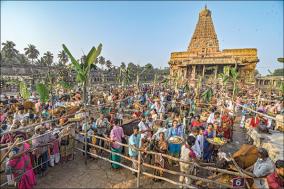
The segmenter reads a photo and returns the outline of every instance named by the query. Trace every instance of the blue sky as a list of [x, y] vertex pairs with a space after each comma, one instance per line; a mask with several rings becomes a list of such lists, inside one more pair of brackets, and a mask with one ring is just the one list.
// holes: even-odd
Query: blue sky
[[212, 16], [221, 49], [232, 48], [257, 48], [260, 61], [256, 67], [262, 74], [266, 74], [268, 69], [273, 70], [282, 66], [276, 59], [283, 56], [283, 1], [231, 1], [175, 1], [138, 2], [124, 1], [120, 2], [108, 1], [92, 1], [80, 2], [74, 1], [66, 2], [62, 1], [38, 2], [9, 1], [5, 2], [1, 1], [1, 42], [12, 39], [16, 44], [16, 48], [21, 51], [29, 44], [34, 44], [40, 51], [41, 55], [48, 50], [57, 55], [58, 51], [62, 49], [62, 42], [66, 45], [76, 57], [80, 57], [84, 51], [85, 55], [91, 47], [103, 43], [102, 55], [111, 60], [116, 66], [123, 62], [132, 62], [143, 65], [149, 62], [156, 67], [166, 67], [170, 56], [170, 52], [186, 50], [198, 19], [198, 12], [206, 5], [212, 12]]

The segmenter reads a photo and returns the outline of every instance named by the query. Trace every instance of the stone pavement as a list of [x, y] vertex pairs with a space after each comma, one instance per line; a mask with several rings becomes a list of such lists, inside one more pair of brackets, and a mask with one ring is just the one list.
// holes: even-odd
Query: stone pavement
[[[119, 170], [115, 170], [111, 168], [110, 163], [103, 160], [98, 159], [92, 160], [88, 160], [87, 167], [84, 163], [84, 157], [80, 154], [77, 153], [75, 156], [75, 160], [65, 163], [61, 164], [49, 169], [48, 174], [44, 177], [38, 179], [38, 183], [36, 188], [135, 188], [137, 179], [133, 176], [129, 170], [122, 168]], [[171, 184], [163, 181], [159, 182], [154, 182], [150, 177], [141, 176], [140, 182], [141, 188], [177, 188], [177, 186]], [[177, 180], [177, 178], [174, 179]]]

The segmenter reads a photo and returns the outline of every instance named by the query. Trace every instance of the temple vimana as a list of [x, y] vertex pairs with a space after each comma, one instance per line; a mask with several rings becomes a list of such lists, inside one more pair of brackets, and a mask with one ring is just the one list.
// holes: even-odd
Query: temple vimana
[[187, 51], [183, 52], [175, 52], [171, 53], [170, 62], [169, 60], [170, 70], [170, 74], [171, 78], [179, 78], [183, 81], [189, 81], [193, 82], [200, 76], [207, 78], [217, 78], [218, 73], [223, 73], [226, 68], [236, 66], [239, 72], [240, 76], [240, 80], [244, 81], [249, 83], [254, 82], [254, 72], [257, 64], [259, 60], [257, 56], [257, 49], [255, 48], [229, 49], [225, 49], [220, 52], [218, 39], [215, 31], [211, 15], [211, 11], [206, 7], [200, 11], [198, 21], [195, 30], [188, 47]]

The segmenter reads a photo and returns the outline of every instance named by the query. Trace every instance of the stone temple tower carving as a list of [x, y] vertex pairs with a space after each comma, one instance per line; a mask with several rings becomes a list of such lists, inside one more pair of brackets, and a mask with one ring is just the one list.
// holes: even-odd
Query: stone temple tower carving
[[195, 28], [193, 35], [189, 44], [187, 51], [176, 52], [172, 52], [170, 58], [169, 64], [170, 68], [170, 76], [177, 81], [193, 83], [194, 84], [198, 77], [209, 78], [207, 79], [213, 78], [217, 79], [218, 74], [225, 72], [230, 67], [237, 67], [240, 74], [240, 80], [245, 82], [252, 83], [255, 81], [254, 72], [256, 65], [259, 61], [257, 54], [257, 48], [226, 49], [220, 50], [217, 36], [212, 19], [211, 11], [205, 6], [199, 13], [198, 21]]
[[204, 55], [219, 52], [219, 44], [211, 16], [211, 11], [207, 9], [206, 5], [205, 7], [199, 14], [199, 18], [193, 35], [189, 45], [188, 47], [188, 51], [192, 54], [200, 55]]

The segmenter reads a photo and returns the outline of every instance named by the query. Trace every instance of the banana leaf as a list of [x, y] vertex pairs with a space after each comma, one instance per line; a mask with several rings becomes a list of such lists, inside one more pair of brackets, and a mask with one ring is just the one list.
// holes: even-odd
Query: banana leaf
[[48, 101], [49, 97], [49, 91], [47, 87], [42, 83], [38, 83], [36, 86], [36, 90], [40, 97], [40, 101], [45, 103], [46, 102]]
[[23, 99], [25, 99], [25, 100], [29, 98], [30, 96], [30, 94], [25, 83], [24, 82], [20, 82], [19, 86], [20, 88], [20, 93]]
[[65, 89], [71, 89], [72, 87], [73, 86], [69, 83], [61, 80], [62, 81], [59, 81], [60, 86], [61, 86]]

